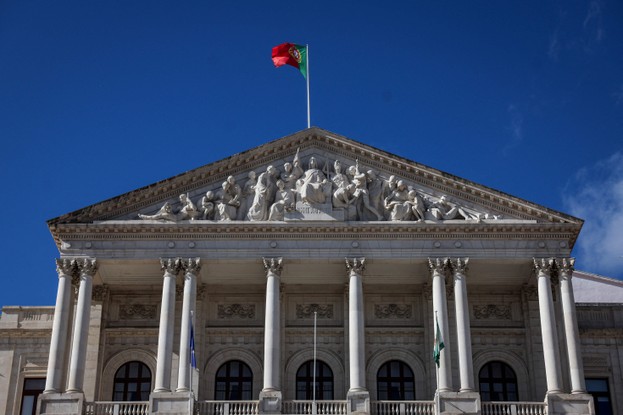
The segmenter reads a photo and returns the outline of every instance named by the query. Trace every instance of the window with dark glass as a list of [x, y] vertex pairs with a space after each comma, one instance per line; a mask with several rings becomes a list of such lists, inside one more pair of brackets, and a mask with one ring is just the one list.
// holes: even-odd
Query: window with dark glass
[[151, 389], [151, 371], [144, 363], [137, 361], [132, 361], [121, 366], [117, 371], [114, 378], [113, 401], [148, 401]]
[[215, 400], [252, 400], [252, 388], [253, 376], [250, 367], [241, 361], [233, 360], [225, 363], [219, 368], [216, 375], [215, 390]]
[[488, 363], [480, 370], [479, 377], [480, 394], [483, 401], [518, 401], [517, 382], [515, 373], [511, 367], [503, 362], [494, 361]]
[[384, 364], [379, 370], [377, 374], [377, 390], [378, 400], [415, 400], [415, 384], [413, 372], [409, 366], [401, 361], [393, 360]]
[[614, 413], [612, 407], [609, 389], [608, 379], [604, 378], [586, 378], [585, 380], [587, 392], [593, 396], [595, 411], [596, 415], [611, 415]]
[[[333, 372], [326, 363], [316, 360], [316, 375], [315, 379], [316, 397], [317, 400], [334, 400]], [[296, 376], [296, 400], [313, 400], [313, 388], [314, 380], [313, 359], [304, 363], [298, 370]]]
[[20, 415], [35, 415], [36, 411], [37, 401], [39, 395], [44, 391], [45, 387], [45, 378], [26, 378], [23, 385], [21, 406]]

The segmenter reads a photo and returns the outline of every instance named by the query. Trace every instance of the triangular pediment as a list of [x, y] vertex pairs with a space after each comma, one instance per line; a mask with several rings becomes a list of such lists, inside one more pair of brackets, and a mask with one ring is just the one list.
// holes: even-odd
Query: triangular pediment
[[152, 223], [171, 224], [189, 222], [206, 224], [228, 222], [246, 222], [250, 225], [267, 222], [369, 222], [425, 224], [444, 224], [491, 223], [495, 224], [542, 223], [571, 224], [581, 227], [581, 220], [369, 146], [336, 134], [314, 127], [142, 188], [48, 221], [54, 233], [54, 227], [61, 224], [119, 222], [131, 224]]

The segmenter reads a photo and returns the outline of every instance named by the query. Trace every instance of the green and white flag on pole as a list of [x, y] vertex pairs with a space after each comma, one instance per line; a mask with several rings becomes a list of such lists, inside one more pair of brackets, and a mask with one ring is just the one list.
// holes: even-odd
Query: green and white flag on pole
[[445, 347], [442, 336], [440, 328], [438, 322], [436, 314], [435, 317], [435, 323], [436, 327], [435, 332], [433, 355], [434, 360], [438, 368], [440, 365], [440, 360], [441, 350]]

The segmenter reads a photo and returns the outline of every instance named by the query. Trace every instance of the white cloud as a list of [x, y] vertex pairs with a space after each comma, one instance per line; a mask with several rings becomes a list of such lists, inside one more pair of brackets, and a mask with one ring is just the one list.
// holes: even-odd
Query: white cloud
[[586, 220], [576, 246], [577, 268], [613, 277], [623, 278], [623, 152], [617, 152], [607, 159], [578, 171], [567, 185], [563, 197], [563, 202], [569, 213]]
[[510, 124], [508, 128], [510, 132], [510, 140], [503, 149], [502, 152], [505, 156], [509, 154], [510, 150], [519, 145], [523, 140], [523, 115], [515, 105], [511, 104], [508, 108], [508, 112], [510, 117]]

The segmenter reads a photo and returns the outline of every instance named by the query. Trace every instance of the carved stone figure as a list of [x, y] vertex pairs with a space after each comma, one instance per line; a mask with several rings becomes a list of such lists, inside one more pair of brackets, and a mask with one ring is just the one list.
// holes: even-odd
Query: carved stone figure
[[213, 191], [207, 191], [205, 195], [200, 200], [199, 205], [199, 209], [202, 215], [202, 219], [206, 220], [210, 220], [214, 219], [215, 210], [214, 195]]
[[472, 220], [477, 218], [472, 216], [468, 213], [461, 207], [457, 204], [451, 203], [447, 200], [446, 196], [441, 196], [439, 200], [432, 205], [429, 209], [429, 211], [433, 217], [437, 220], [444, 220], [461, 219]]
[[422, 197], [415, 190], [411, 190], [408, 194], [409, 200], [411, 207], [411, 211], [413, 214], [415, 220], [419, 222], [425, 220], [425, 209], [426, 211], [425, 203]]
[[273, 221], [279, 221], [284, 220], [284, 213], [295, 210], [295, 197], [293, 191], [289, 189], [285, 188], [285, 184], [282, 180], [278, 180], [277, 185], [278, 189], [276, 193], [275, 200], [270, 209], [269, 216], [268, 220]]
[[370, 202], [376, 211], [380, 213], [383, 209], [383, 198], [384, 182], [378, 178], [376, 172], [372, 170], [368, 170], [366, 174], [367, 176], [367, 185], [369, 194]]
[[318, 167], [317, 160], [312, 156], [309, 162], [309, 167], [302, 178], [298, 181], [297, 186], [302, 201], [311, 204], [324, 204], [327, 198], [327, 192], [330, 191], [330, 185], [325, 175]]
[[248, 173], [248, 179], [243, 186], [240, 201], [240, 208], [239, 206], [236, 220], [244, 220], [252, 203], [255, 190], [255, 186], [257, 182], [257, 176], [254, 170]]
[[217, 202], [216, 207], [219, 215], [218, 220], [225, 221], [236, 220], [237, 210], [240, 205], [241, 189], [236, 183], [234, 176], [229, 176], [226, 181], [222, 183], [222, 190], [217, 193]]
[[333, 182], [333, 187], [334, 191], [340, 188], [345, 188], [349, 185], [349, 180], [347, 175], [342, 173], [341, 161], [337, 160], [334, 163], [334, 174], [331, 178], [332, 184]]
[[182, 205], [181, 209], [178, 213], [178, 220], [194, 220], [199, 217], [200, 213], [196, 206], [191, 200], [187, 193], [179, 195], [179, 199]]
[[176, 216], [173, 212], [172, 206], [167, 202], [153, 215], [148, 215], [140, 214], [138, 215], [140, 219], [149, 220], [163, 220], [174, 221], [176, 220]]
[[270, 164], [265, 172], [261, 173], [255, 186], [255, 190], [253, 202], [246, 217], [251, 221], [258, 221], [267, 220], [269, 215], [269, 210], [274, 200], [276, 188], [275, 179], [279, 172]]
[[412, 206], [409, 201], [409, 192], [405, 183], [401, 180], [399, 180], [394, 191], [384, 199], [384, 205], [390, 214], [389, 219], [393, 221], [402, 221], [411, 220], [412, 210]]
[[370, 201], [369, 192], [367, 188], [367, 176], [359, 171], [358, 160], [355, 166], [350, 166], [349, 171], [353, 177], [352, 181], [355, 186], [355, 190], [354, 195], [357, 199], [355, 203], [357, 210], [357, 219], [366, 221], [373, 220], [382, 220], [383, 217], [372, 205]]
[[349, 184], [345, 187], [340, 187], [335, 190], [333, 194], [333, 208], [346, 208], [358, 199], [354, 196], [355, 188], [355, 184]]

